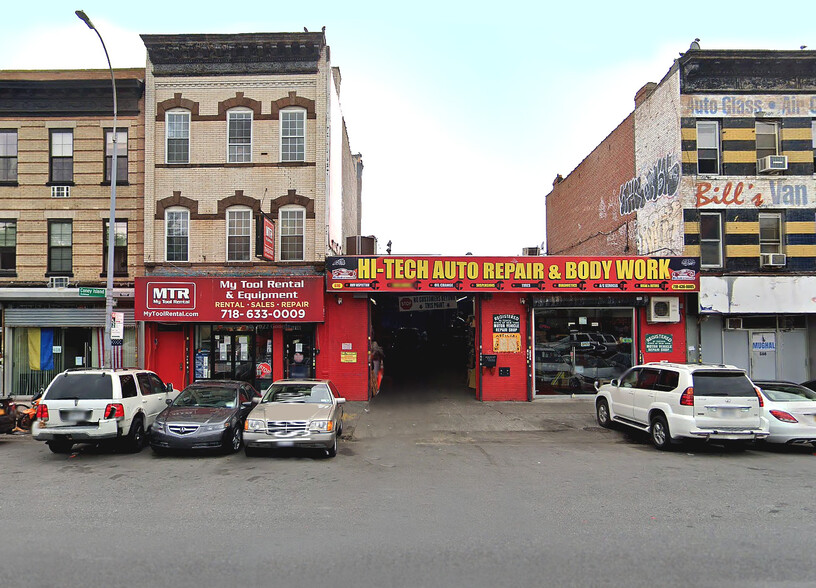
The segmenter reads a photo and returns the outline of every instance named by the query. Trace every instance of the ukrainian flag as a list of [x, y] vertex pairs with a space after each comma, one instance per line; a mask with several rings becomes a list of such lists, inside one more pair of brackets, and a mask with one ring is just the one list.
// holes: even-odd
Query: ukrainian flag
[[54, 330], [51, 328], [28, 328], [28, 344], [29, 368], [34, 371], [47, 370], [54, 370], [53, 341], [54, 343]]

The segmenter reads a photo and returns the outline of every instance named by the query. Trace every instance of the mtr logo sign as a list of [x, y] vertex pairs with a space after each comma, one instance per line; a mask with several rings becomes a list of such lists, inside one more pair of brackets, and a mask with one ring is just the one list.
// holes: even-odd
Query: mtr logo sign
[[147, 282], [147, 309], [155, 310], [166, 309], [194, 309], [196, 305], [196, 284], [191, 282]]

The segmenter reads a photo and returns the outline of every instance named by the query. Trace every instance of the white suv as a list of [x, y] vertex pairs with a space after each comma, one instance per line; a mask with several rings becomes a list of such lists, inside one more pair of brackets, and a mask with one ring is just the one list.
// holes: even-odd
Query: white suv
[[763, 439], [769, 435], [769, 423], [762, 413], [763, 399], [744, 371], [734, 366], [702, 364], [681, 364], [662, 362], [653, 362], [632, 367], [619, 378], [601, 386], [597, 384], [596, 415], [599, 425], [606, 428], [621, 424], [648, 432], [655, 447], [664, 451], [683, 439], [703, 439], [738, 445], [750, 440]]
[[156, 417], [166, 406], [167, 400], [175, 397], [172, 384], [165, 384], [154, 372], [132, 369], [69, 369], [57, 375], [45, 391], [36, 413], [37, 418], [32, 426], [32, 435], [34, 439], [45, 441], [53, 453], [69, 453], [74, 443], [97, 443], [109, 440], [121, 441], [127, 449], [136, 452], [144, 446], [145, 432], [153, 423]]

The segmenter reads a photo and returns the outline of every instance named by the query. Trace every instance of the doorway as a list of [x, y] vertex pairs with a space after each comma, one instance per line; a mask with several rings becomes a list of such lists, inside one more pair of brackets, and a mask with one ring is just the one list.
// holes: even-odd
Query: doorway
[[237, 380], [254, 383], [254, 367], [255, 337], [254, 332], [247, 330], [214, 330], [213, 335], [213, 354], [214, 358], [212, 375], [212, 379]]
[[284, 374], [286, 378], [314, 378], [314, 325], [285, 325], [283, 334], [284, 354]]

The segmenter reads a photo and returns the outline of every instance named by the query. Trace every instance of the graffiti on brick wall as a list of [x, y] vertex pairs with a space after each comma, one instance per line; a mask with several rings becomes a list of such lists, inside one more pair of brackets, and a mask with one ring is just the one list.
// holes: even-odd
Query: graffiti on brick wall
[[639, 255], [659, 254], [672, 255], [682, 255], [684, 246], [683, 241], [683, 224], [682, 205], [679, 199], [668, 201], [667, 206], [653, 207], [638, 213], [637, 226], [637, 247]]
[[625, 215], [645, 207], [648, 202], [654, 201], [661, 196], [674, 197], [677, 193], [680, 182], [680, 164], [676, 154], [669, 154], [659, 159], [644, 175], [632, 179], [621, 185], [619, 194], [620, 214]]

